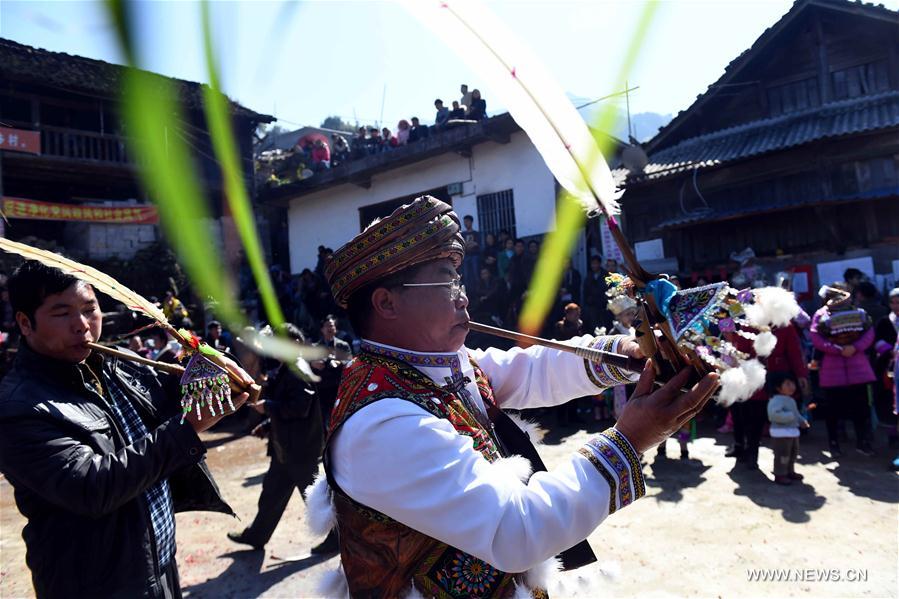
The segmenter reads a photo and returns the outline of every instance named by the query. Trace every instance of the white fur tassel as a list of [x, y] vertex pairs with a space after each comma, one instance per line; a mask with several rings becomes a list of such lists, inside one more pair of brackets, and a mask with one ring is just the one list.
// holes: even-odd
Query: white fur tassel
[[405, 595], [404, 599], [425, 599], [425, 598], [418, 589], [414, 585], [412, 581], [411, 586], [409, 593]]
[[552, 557], [537, 565], [532, 568], [525, 573], [524, 582], [531, 589], [539, 588], [540, 589], [548, 590], [555, 581], [557, 575], [562, 569], [562, 564], [560, 559], [556, 557]]
[[621, 567], [619, 563], [614, 561], [603, 561], [598, 563], [556, 576], [547, 590], [550, 597], [595, 597], [616, 596], [616, 589], [612, 588], [616, 580], [620, 577]]
[[519, 455], [508, 456], [501, 458], [490, 464], [496, 475], [505, 479], [505, 480], [514, 479], [523, 483], [527, 483], [532, 473], [532, 467], [529, 461], [525, 458]]
[[308, 529], [312, 535], [321, 536], [328, 534], [336, 524], [336, 514], [331, 498], [326, 476], [322, 474], [305, 490], [307, 514], [305, 520]]
[[766, 357], [770, 355], [776, 346], [777, 340], [776, 336], [772, 333], [768, 331], [763, 332], [758, 334], [753, 344], [756, 354], [761, 357]]
[[521, 585], [516, 582], [515, 585], [515, 591], [512, 599], [533, 599], [533, 596], [530, 590], [525, 586]]
[[321, 578], [314, 591], [314, 596], [330, 599], [350, 599], [346, 577], [341, 564], [336, 569], [326, 572]]
[[764, 367], [758, 360], [748, 360], [740, 362], [738, 367], [728, 369], [722, 373], [720, 379], [721, 387], [718, 402], [725, 406], [729, 406], [738, 401], [746, 400], [757, 390], [764, 385], [766, 372]]
[[792, 292], [778, 287], [764, 287], [753, 291], [755, 302], [745, 307], [747, 319], [757, 328], [785, 326], [795, 317], [799, 314], [800, 309]]
[[527, 434], [532, 444], [536, 446], [541, 445], [544, 434], [543, 430], [538, 423], [532, 421], [526, 420], [518, 415], [510, 413], [506, 413], [509, 417], [518, 427]]

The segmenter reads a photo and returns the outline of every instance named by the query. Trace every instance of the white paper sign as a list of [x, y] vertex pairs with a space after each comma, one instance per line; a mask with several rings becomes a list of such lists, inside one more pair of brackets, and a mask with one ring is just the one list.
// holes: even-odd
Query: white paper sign
[[643, 261], [658, 260], [664, 258], [663, 240], [659, 238], [635, 243], [635, 249], [637, 260], [643, 262]]
[[817, 264], [817, 272], [819, 281], [821, 285], [829, 285], [835, 282], [843, 282], [843, 272], [850, 268], [856, 268], [862, 272], [869, 278], [873, 280], [875, 275], [873, 261], [872, 257], [868, 256], [867, 257], [855, 258]]

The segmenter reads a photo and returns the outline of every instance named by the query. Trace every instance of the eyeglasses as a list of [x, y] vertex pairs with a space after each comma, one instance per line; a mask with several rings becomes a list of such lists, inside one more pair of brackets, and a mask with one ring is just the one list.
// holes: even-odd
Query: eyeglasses
[[450, 298], [453, 302], [459, 300], [463, 294], [466, 294], [465, 286], [461, 283], [461, 278], [457, 278], [447, 282], [421, 283], [405, 283], [400, 286], [405, 287], [431, 287], [436, 286], [449, 287], [450, 291]]

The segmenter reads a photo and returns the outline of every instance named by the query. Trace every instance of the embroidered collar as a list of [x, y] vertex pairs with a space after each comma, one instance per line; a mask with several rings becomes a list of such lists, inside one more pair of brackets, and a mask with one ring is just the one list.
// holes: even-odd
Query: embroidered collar
[[461, 374], [462, 370], [459, 352], [453, 353], [442, 353], [418, 352], [378, 343], [363, 339], [361, 343], [361, 349], [372, 354], [384, 356], [400, 361], [419, 368], [446, 368], [451, 370], [453, 374]]

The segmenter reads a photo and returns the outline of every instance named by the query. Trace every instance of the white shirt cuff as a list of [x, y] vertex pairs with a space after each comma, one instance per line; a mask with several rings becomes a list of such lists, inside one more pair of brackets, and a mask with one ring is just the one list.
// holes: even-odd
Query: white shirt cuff
[[[590, 380], [598, 387], [603, 389], [636, 382], [640, 378], [640, 373], [632, 373], [621, 369], [611, 364], [584, 359], [584, 365]], [[599, 336], [587, 345], [591, 348], [613, 353], [618, 353], [618, 347], [627, 337], [623, 335]]]
[[609, 502], [609, 515], [630, 504], [645, 495], [645, 483], [639, 456], [625, 436], [614, 428], [609, 428], [589, 441], [578, 451], [591, 462], [610, 487]]

